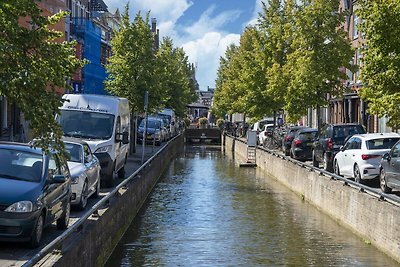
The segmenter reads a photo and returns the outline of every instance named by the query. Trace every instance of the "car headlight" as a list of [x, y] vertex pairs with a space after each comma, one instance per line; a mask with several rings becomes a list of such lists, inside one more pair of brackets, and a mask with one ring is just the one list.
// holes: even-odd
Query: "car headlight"
[[80, 180], [85, 178], [85, 174], [83, 173], [82, 173], [78, 176], [72, 176], [71, 179], [71, 183], [74, 184], [78, 184], [79, 180]]
[[11, 205], [6, 209], [4, 210], [7, 212], [14, 212], [19, 213], [28, 212], [32, 212], [33, 210], [33, 203], [30, 201], [19, 201], [21, 202], [17, 202]]
[[106, 153], [110, 151], [111, 151], [112, 147], [111, 145], [107, 146], [106, 146], [98, 148], [95, 152], [96, 153]]

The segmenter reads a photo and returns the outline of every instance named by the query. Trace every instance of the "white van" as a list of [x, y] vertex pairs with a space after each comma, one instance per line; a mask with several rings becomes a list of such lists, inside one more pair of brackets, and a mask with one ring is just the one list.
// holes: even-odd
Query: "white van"
[[164, 108], [164, 109], [157, 113], [158, 116], [164, 118], [162, 119], [166, 119], [167, 123], [165, 126], [168, 130], [170, 134], [169, 133], [169, 138], [171, 138], [177, 134], [177, 126], [176, 122], [175, 111], [172, 109], [168, 108]]
[[65, 101], [60, 109], [60, 115], [56, 117], [62, 128], [64, 136], [78, 138], [85, 141], [100, 161], [101, 169], [101, 178], [104, 182], [106, 186], [113, 186], [116, 178], [124, 178], [125, 174], [125, 164], [129, 153], [130, 115], [129, 104], [127, 99], [113, 96], [88, 94], [66, 94], [62, 97]]

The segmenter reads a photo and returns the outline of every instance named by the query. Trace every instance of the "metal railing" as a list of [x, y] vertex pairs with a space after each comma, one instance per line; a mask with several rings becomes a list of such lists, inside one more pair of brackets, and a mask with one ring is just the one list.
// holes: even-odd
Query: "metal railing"
[[60, 235], [44, 247], [38, 252], [29, 260], [22, 265], [24, 267], [29, 267], [33, 266], [37, 263], [44, 257], [53, 251], [57, 247], [61, 245], [63, 241], [69, 237], [77, 231], [79, 231], [88, 218], [94, 214], [97, 214], [98, 210], [104, 207], [109, 203], [110, 199], [114, 197], [119, 191], [122, 188], [132, 180], [156, 158], [169, 144], [180, 136], [180, 134], [170, 140], [159, 150], [144, 163], [133, 173], [125, 179], [110, 192], [102, 198], [77, 220], [74, 224], [70, 226]]
[[[333, 180], [337, 180], [343, 182], [343, 184], [351, 187], [356, 189], [361, 192], [366, 193], [383, 201], [386, 201], [397, 206], [400, 206], [400, 197], [390, 194], [383, 193], [380, 189], [375, 189], [365, 185], [356, 182], [346, 178], [317, 167], [315, 167], [310, 164], [305, 163], [294, 159], [288, 156], [286, 156], [273, 150], [260, 146], [256, 147], [261, 150], [265, 151], [277, 157], [291, 162], [303, 168], [305, 168], [318, 173], [322, 175], [326, 176]], [[237, 138], [230, 135], [230, 137], [242, 143], [246, 144], [246, 141]]]

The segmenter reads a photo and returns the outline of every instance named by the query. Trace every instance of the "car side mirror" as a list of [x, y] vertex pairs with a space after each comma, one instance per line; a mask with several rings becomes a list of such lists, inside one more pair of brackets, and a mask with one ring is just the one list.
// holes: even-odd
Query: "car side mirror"
[[115, 139], [118, 142], [122, 142], [124, 144], [128, 144], [129, 142], [129, 133], [126, 131], [122, 133], [117, 133]]
[[129, 133], [126, 131], [122, 133], [122, 143], [124, 144], [128, 144], [129, 142]]
[[90, 163], [92, 161], [92, 157], [93, 156], [89, 155], [88, 156], [84, 158], [84, 163]]
[[66, 177], [63, 175], [54, 175], [51, 180], [52, 183], [57, 183], [57, 184], [66, 182]]
[[385, 160], [390, 161], [391, 159], [391, 157], [389, 153], [386, 153], [381, 157]]

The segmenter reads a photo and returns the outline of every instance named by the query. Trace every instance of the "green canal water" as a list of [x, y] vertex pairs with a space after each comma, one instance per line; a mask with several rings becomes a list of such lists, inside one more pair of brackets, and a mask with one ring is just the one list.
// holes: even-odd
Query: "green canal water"
[[303, 201], [300, 197], [261, 171], [251, 168], [238, 168], [238, 162], [218, 150], [204, 147], [187, 147], [184, 154], [172, 162], [166, 174], [162, 177], [142, 209], [116, 248], [106, 265], [110, 267], [117, 266], [381, 266], [399, 266], [396, 262], [343, 227], [308, 203]]

